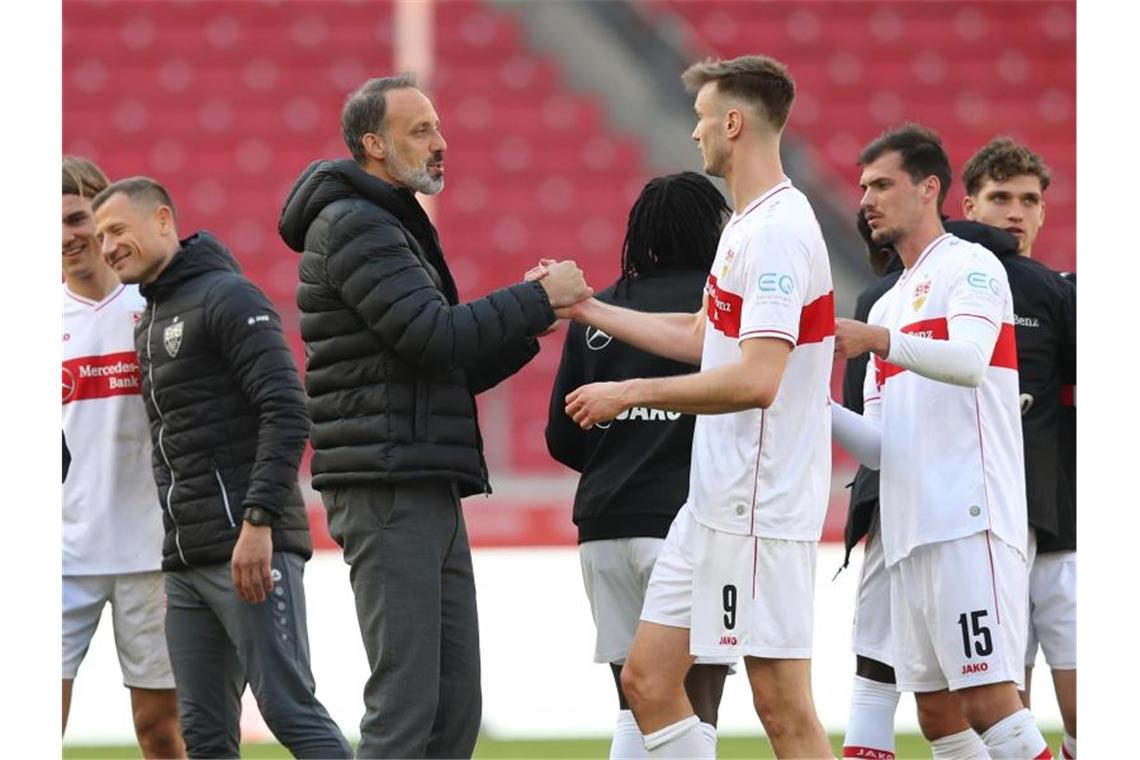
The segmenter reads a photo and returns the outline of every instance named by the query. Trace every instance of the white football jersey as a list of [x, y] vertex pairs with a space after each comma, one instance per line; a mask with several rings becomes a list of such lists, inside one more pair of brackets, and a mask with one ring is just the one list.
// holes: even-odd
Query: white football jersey
[[724, 229], [706, 287], [708, 313], [701, 366], [702, 371], [741, 361], [741, 342], [753, 338], [778, 338], [792, 345], [776, 398], [769, 408], [697, 417], [694, 434], [689, 500], [695, 519], [708, 527], [725, 532], [781, 539], [819, 541], [829, 499], [831, 480], [831, 424], [828, 404], [834, 340], [834, 304], [828, 254], [816, 217], [806, 197], [785, 179], [731, 218]]
[[75, 295], [63, 284], [62, 428], [73, 460], [63, 487], [63, 575], [116, 574], [159, 570], [164, 532], [161, 509], [153, 476], [149, 427], [141, 395], [140, 369], [133, 340], [134, 324], [140, 319], [146, 304], [135, 285], [121, 285], [99, 303]]
[[875, 356], [868, 364], [864, 385], [864, 415], [882, 417], [882, 436], [880, 495], [882, 541], [888, 566], [907, 556], [916, 546], [959, 538], [987, 529], [1025, 555], [1027, 543], [1027, 513], [1013, 303], [1005, 269], [989, 250], [946, 233], [934, 240], [870, 311], [868, 323], [936, 340], [946, 340], [954, 320], [973, 320], [989, 326], [997, 337], [991, 360], [979, 387], [970, 388], [929, 379]]

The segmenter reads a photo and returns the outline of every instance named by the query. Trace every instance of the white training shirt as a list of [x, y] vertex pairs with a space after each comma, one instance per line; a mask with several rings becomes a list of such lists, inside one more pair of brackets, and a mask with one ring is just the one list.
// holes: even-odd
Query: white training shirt
[[707, 318], [701, 366], [702, 371], [741, 361], [741, 342], [752, 338], [777, 338], [793, 344], [776, 397], [768, 410], [752, 409], [726, 414], [697, 416], [694, 435], [689, 500], [695, 520], [711, 528], [732, 533], [793, 540], [819, 541], [829, 500], [831, 480], [831, 420], [828, 406], [834, 339], [834, 304], [828, 254], [816, 217], [806, 197], [785, 178], [731, 218], [724, 229], [706, 286]]
[[[888, 566], [906, 557], [916, 546], [959, 538], [987, 530], [1025, 554], [1027, 538], [1027, 518], [1014, 320], [1012, 298], [1005, 269], [989, 250], [946, 233], [934, 240], [871, 310], [867, 322], [891, 329], [893, 346], [886, 360], [874, 355], [864, 380], [864, 416], [881, 418], [882, 435], [880, 497], [882, 539]], [[936, 340], [969, 340], [977, 345], [979, 335], [988, 335], [994, 348], [977, 388], [930, 379], [893, 363], [897, 333]]]
[[116, 574], [159, 570], [164, 532], [161, 509], [153, 476], [149, 427], [141, 393], [140, 371], [133, 338], [134, 325], [141, 317], [146, 304], [135, 285], [121, 285], [99, 303], [73, 294], [64, 283], [63, 298], [62, 425], [72, 460], [63, 489], [63, 575]]

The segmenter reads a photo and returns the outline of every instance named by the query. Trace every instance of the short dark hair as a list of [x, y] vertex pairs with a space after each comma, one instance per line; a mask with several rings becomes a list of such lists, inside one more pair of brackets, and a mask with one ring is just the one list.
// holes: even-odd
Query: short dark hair
[[83, 198], [89, 199], [93, 198], [109, 184], [108, 178], [96, 164], [88, 159], [71, 155], [64, 155], [62, 165], [62, 195], [77, 195]]
[[634, 278], [669, 269], [698, 269], [706, 271], [712, 266], [723, 226], [731, 211], [723, 195], [707, 178], [697, 173], [687, 171], [652, 179], [644, 187], [630, 210], [622, 254], [622, 273], [618, 283], [629, 289]]
[[993, 139], [968, 160], [963, 170], [963, 180], [967, 195], [976, 196], [988, 178], [1000, 183], [1018, 175], [1036, 175], [1040, 181], [1042, 192], [1048, 188], [1051, 180], [1051, 171], [1037, 154], [1010, 138], [1002, 136]]
[[949, 159], [939, 135], [930, 129], [916, 123], [908, 123], [883, 133], [863, 149], [858, 158], [858, 164], [862, 166], [872, 163], [886, 153], [898, 151], [902, 168], [916, 185], [929, 176], [937, 177], [940, 184], [937, 209], [940, 211], [952, 181], [952, 173]]
[[718, 92], [739, 97], [760, 107], [765, 118], [777, 131], [782, 130], [787, 121], [795, 95], [795, 85], [783, 63], [769, 57], [758, 55], [748, 55], [729, 60], [708, 59], [690, 66], [682, 75], [682, 81], [689, 92], [697, 92], [710, 81], [716, 81]]
[[143, 176], [135, 176], [116, 181], [106, 187], [96, 195], [92, 202], [92, 208], [95, 212], [112, 197], [118, 194], [126, 195], [132, 202], [147, 200], [157, 205], [164, 205], [170, 208], [173, 216], [177, 218], [176, 209], [169, 193], [164, 186], [154, 179]]
[[342, 134], [354, 160], [361, 164], [365, 161], [366, 155], [362, 142], [364, 135], [381, 131], [386, 111], [386, 94], [389, 90], [416, 87], [416, 75], [410, 71], [395, 76], [371, 78], [347, 96], [342, 110], [341, 119]]

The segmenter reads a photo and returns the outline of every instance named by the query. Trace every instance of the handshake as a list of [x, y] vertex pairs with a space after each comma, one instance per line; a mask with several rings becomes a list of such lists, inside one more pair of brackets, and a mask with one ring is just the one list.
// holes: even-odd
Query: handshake
[[572, 307], [589, 299], [594, 292], [587, 284], [583, 273], [572, 260], [559, 261], [551, 259], [541, 259], [539, 264], [527, 271], [524, 276], [524, 282], [538, 281], [546, 292], [551, 305], [559, 318], [572, 318], [573, 313]]

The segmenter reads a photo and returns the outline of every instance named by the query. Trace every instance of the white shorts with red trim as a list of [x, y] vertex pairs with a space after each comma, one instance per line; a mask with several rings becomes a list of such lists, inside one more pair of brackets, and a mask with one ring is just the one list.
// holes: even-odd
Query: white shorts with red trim
[[893, 664], [899, 691], [926, 692], [949, 688], [953, 690], [1007, 681], [1023, 686], [1027, 622], [1028, 570], [1024, 557], [1016, 549], [985, 531], [958, 539], [921, 545], [889, 569]]
[[892, 664], [892, 651], [890, 605], [890, 585], [878, 522], [876, 514], [864, 543], [864, 557], [856, 599], [852, 630], [852, 648], [854, 653], [888, 665]]
[[646, 594], [641, 620], [653, 623], [690, 629], [690, 653], [701, 658], [750, 656], [781, 659], [810, 659], [812, 648], [814, 579], [818, 542], [771, 539], [721, 532], [696, 522], [686, 504], [675, 518], [653, 571]]
[[1034, 667], [1039, 646], [1050, 668], [1056, 670], [1076, 670], [1076, 551], [1067, 551], [1036, 554], [1034, 534], [1031, 530], [1029, 590], [1028, 634], [1025, 661], [1026, 667]]

